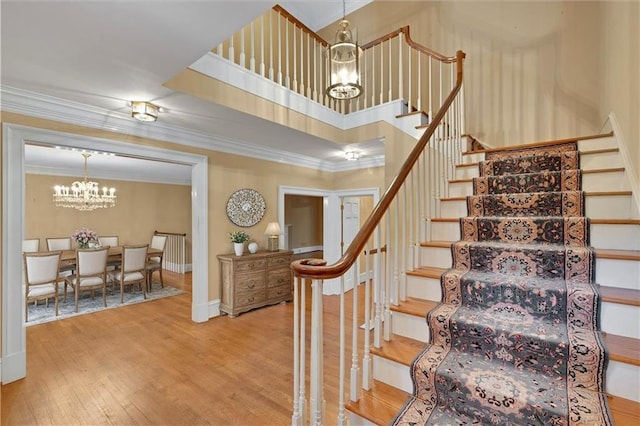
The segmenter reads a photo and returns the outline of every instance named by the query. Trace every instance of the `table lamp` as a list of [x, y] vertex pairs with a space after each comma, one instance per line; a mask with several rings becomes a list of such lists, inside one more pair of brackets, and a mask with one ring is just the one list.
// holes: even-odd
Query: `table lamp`
[[267, 249], [269, 251], [279, 251], [279, 237], [282, 233], [281, 229], [278, 222], [272, 222], [268, 224], [264, 234], [268, 236]]

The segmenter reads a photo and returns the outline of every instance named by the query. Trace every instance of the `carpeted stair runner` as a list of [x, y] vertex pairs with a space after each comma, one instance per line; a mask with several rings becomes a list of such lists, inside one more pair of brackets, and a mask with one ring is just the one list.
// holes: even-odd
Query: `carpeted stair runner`
[[452, 244], [453, 267], [441, 277], [443, 302], [426, 315], [432, 341], [410, 366], [415, 392], [392, 423], [398, 425], [452, 425], [475, 424], [502, 425], [612, 425], [604, 388], [604, 375], [607, 359], [599, 330], [599, 296], [593, 284], [595, 257], [589, 246], [588, 221], [584, 216], [584, 195], [581, 188], [577, 142], [491, 153], [480, 164], [480, 177], [473, 179], [474, 195], [467, 198], [469, 217], [460, 219], [462, 240]]

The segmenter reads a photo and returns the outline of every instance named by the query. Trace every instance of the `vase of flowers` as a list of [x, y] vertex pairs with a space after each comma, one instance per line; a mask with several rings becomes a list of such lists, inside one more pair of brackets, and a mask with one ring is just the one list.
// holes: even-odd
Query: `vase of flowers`
[[89, 245], [94, 245], [97, 241], [97, 234], [93, 230], [86, 228], [82, 228], [77, 230], [72, 234], [71, 238], [76, 241], [78, 247], [82, 249], [91, 247]]
[[242, 256], [244, 249], [244, 244], [251, 238], [245, 231], [240, 230], [238, 231], [229, 233], [230, 239], [233, 244], [236, 256]]

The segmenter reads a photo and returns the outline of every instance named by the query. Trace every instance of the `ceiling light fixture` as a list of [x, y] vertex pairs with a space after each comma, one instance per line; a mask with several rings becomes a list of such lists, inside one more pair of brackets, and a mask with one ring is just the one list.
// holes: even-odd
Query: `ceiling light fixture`
[[103, 187], [101, 195], [99, 186], [97, 182], [87, 181], [87, 159], [92, 155], [88, 153], [82, 153], [84, 160], [84, 181], [74, 181], [70, 186], [57, 185], [54, 187], [53, 202], [58, 207], [74, 208], [81, 211], [90, 211], [99, 208], [115, 207], [116, 201], [115, 188], [111, 188]]
[[349, 152], [345, 152], [345, 158], [350, 161], [354, 161], [359, 160], [360, 156], [360, 152], [358, 151], [347, 151]]
[[132, 113], [132, 117], [133, 117], [140, 121], [147, 122], [153, 122], [157, 120], [158, 116], [159, 108], [155, 105], [148, 102], [135, 101], [131, 103]]
[[362, 87], [360, 83], [360, 74], [359, 70], [361, 50], [357, 43], [353, 41], [352, 33], [349, 28], [349, 21], [345, 19], [346, 11], [345, 1], [343, 0], [343, 18], [340, 22], [340, 29], [337, 31], [334, 44], [328, 47], [329, 83], [326, 92], [329, 97], [339, 100], [346, 100], [358, 97], [362, 92]]

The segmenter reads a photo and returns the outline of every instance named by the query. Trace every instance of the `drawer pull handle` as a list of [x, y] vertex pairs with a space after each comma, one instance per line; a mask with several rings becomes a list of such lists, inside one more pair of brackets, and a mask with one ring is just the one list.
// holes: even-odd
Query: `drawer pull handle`
[[249, 285], [248, 286], [249, 289], [253, 289], [255, 286], [256, 285], [252, 283]]

